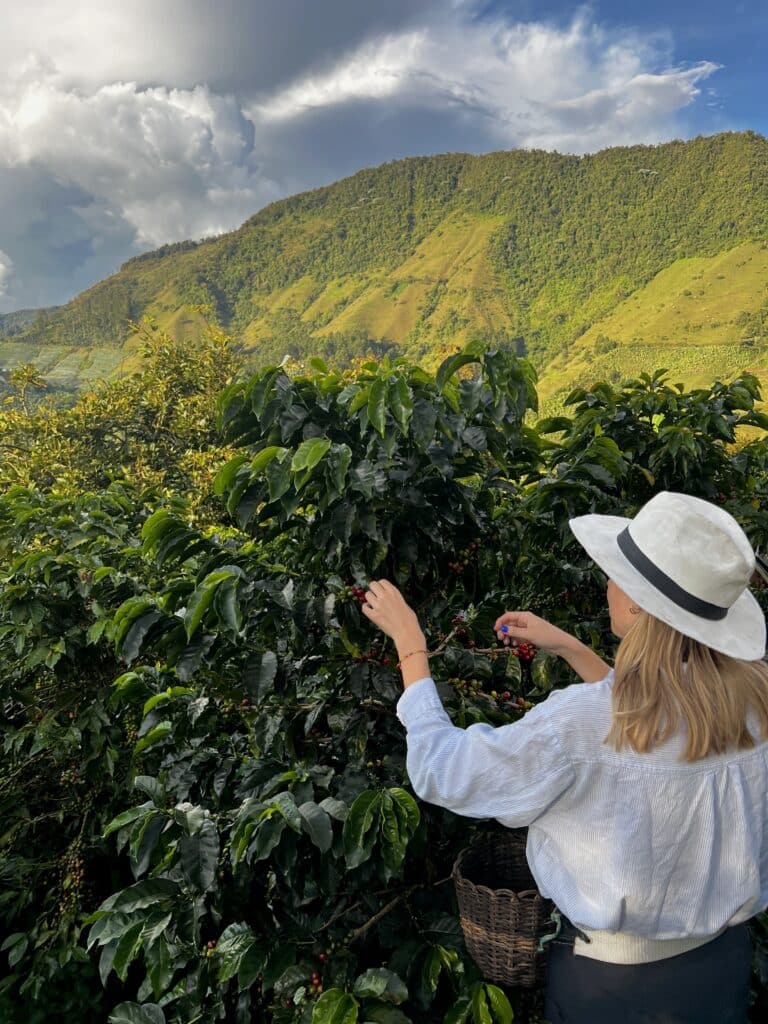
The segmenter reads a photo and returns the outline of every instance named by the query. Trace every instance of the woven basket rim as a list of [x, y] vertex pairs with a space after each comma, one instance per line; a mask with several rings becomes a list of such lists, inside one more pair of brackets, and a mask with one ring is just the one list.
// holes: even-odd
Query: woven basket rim
[[[451, 876], [454, 883], [472, 886], [473, 888], [491, 893], [510, 894], [518, 897], [524, 894], [531, 893], [541, 896], [534, 878], [532, 889], [529, 885], [526, 889], [515, 890], [504, 887], [493, 888], [474, 882], [469, 878], [462, 874], [461, 870], [465, 858], [471, 854], [477, 852], [479, 844], [467, 846], [459, 852], [452, 867]], [[502, 843], [506, 841], [506, 836], [493, 836], [493, 842]], [[529, 875], [530, 869], [526, 862]]]

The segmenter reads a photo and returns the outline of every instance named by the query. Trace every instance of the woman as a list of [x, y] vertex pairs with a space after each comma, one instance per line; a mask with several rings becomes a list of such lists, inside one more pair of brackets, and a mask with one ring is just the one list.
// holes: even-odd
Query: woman
[[388, 581], [372, 581], [362, 610], [397, 646], [405, 689], [396, 710], [407, 731], [407, 767], [415, 792], [425, 800], [470, 817], [495, 818], [508, 827], [529, 826], [527, 856], [540, 891], [554, 901], [566, 919], [564, 934], [551, 945], [546, 1012], [552, 1024], [610, 1024], [653, 1021], [657, 1024], [734, 1024], [746, 1021], [751, 953], [747, 920], [768, 906], [768, 668], [765, 664], [766, 619], [747, 587], [756, 565], [753, 550], [737, 522], [721, 508], [684, 494], [661, 492], [630, 519], [601, 515], [580, 516], [569, 523], [578, 541], [608, 576], [607, 597], [613, 631], [621, 639], [613, 670], [580, 641], [527, 611], [504, 612], [494, 626], [499, 640], [526, 640], [565, 659], [589, 686], [558, 689], [519, 722], [498, 728], [480, 724], [455, 729], [442, 707], [429, 673], [424, 635], [414, 612]]

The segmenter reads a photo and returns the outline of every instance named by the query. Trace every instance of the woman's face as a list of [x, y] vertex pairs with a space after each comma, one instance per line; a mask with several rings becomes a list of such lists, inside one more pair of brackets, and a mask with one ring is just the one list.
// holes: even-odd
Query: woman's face
[[630, 612], [630, 608], [633, 604], [632, 600], [610, 578], [607, 583], [607, 601], [610, 614], [611, 629], [617, 637], [623, 638], [636, 620], [636, 616]]

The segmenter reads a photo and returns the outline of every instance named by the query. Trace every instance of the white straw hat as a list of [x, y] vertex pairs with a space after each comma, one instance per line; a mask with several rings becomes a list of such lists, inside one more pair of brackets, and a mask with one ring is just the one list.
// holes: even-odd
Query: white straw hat
[[733, 517], [721, 508], [696, 497], [665, 490], [648, 501], [632, 519], [617, 516], [590, 514], [569, 520], [571, 531], [599, 567], [640, 607], [678, 631], [718, 651], [743, 660], [758, 660], [766, 654], [766, 622], [761, 608], [747, 587], [755, 569], [755, 555], [745, 533]]

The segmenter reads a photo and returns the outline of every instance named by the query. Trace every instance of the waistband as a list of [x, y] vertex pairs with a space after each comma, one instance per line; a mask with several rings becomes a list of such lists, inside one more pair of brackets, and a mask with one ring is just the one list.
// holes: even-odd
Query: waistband
[[586, 957], [606, 962], [620, 964], [637, 964], [670, 958], [690, 951], [711, 942], [725, 931], [725, 926], [713, 935], [665, 939], [658, 939], [618, 932], [578, 929], [585, 938], [574, 936], [574, 955]]

